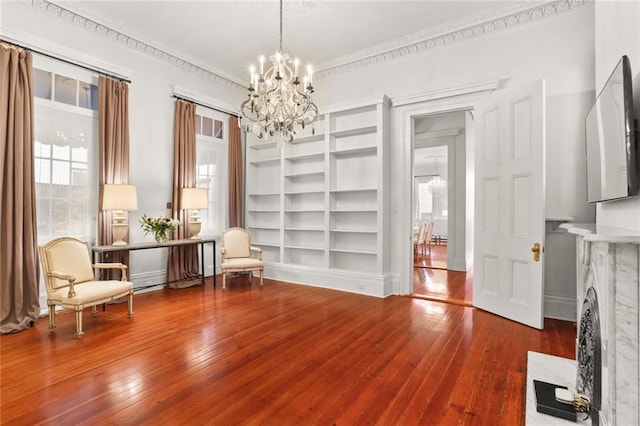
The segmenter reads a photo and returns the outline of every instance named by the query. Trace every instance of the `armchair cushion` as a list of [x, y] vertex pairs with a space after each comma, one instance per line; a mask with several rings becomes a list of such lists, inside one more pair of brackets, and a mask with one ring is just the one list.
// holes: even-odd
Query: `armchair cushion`
[[92, 306], [110, 301], [116, 298], [127, 294], [132, 288], [132, 282], [111, 280], [109, 281], [88, 281], [74, 287], [76, 295], [70, 299], [68, 296], [68, 288], [59, 288], [48, 294], [48, 300], [57, 304], [66, 305], [73, 305]]
[[255, 269], [259, 268], [263, 266], [263, 261], [258, 259], [248, 258], [234, 258], [230, 259], [226, 259], [221, 265], [223, 269], [246, 269], [248, 268]]

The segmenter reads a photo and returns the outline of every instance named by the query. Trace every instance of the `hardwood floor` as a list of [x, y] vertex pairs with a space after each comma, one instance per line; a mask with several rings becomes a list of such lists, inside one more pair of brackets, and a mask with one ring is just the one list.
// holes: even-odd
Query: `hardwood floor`
[[440, 301], [467, 306], [472, 306], [473, 296], [473, 271], [464, 272], [450, 271], [446, 269], [447, 265], [447, 245], [431, 245], [431, 254], [414, 253], [413, 284], [413, 296], [429, 300]]
[[383, 299], [269, 280], [262, 289], [241, 277], [228, 280], [229, 290], [213, 289], [210, 279], [207, 285], [178, 290], [164, 290], [134, 295], [135, 317], [127, 318], [125, 304], [110, 305], [94, 319], [85, 311], [85, 336], [76, 340], [73, 313], [60, 312], [56, 332], [49, 332], [47, 318], [41, 318], [34, 328], [16, 334], [1, 336], [1, 398], [0, 419], [3, 425], [68, 424], [238, 424], [447, 425], [451, 424], [504, 425], [523, 424], [527, 350], [574, 358], [575, 327], [572, 323], [548, 320], [542, 332], [472, 308], [399, 296]]

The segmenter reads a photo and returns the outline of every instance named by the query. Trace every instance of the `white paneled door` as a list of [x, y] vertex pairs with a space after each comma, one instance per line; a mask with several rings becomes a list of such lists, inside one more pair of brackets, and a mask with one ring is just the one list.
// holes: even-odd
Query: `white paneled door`
[[476, 164], [474, 275], [473, 303], [477, 307], [507, 318], [539, 329], [543, 329], [543, 288], [544, 206], [545, 185], [544, 180], [545, 113], [544, 96], [544, 80], [526, 87], [496, 92], [491, 101], [477, 111]]

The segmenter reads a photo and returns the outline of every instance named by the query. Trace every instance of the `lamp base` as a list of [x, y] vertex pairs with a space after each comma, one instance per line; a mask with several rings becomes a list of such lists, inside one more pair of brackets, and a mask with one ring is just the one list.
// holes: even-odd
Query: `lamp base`
[[201, 222], [196, 222], [192, 221], [190, 222], [189, 223], [189, 232], [191, 235], [190, 239], [194, 240], [198, 240], [202, 238], [198, 235], [201, 230]]
[[127, 242], [123, 240], [126, 237], [128, 229], [128, 224], [124, 223], [115, 223], [115, 220], [112, 226], [112, 230], [114, 242], [111, 244], [114, 246], [118, 246], [127, 245]]

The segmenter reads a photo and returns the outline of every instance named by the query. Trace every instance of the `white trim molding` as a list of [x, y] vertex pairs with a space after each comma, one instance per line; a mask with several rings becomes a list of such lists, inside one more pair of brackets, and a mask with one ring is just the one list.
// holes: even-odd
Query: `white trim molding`
[[[594, 0], [522, 0], [510, 2], [508, 5], [419, 32], [319, 64], [316, 74], [316, 79], [415, 54], [419, 54], [429, 50], [448, 46], [455, 43], [510, 29], [516, 26], [529, 23], [594, 4]], [[224, 85], [244, 91], [247, 85], [242, 81], [202, 63], [155, 40], [147, 40], [130, 29], [104, 17], [88, 18], [96, 12], [91, 12], [78, 1], [44, 0], [18, 0], [24, 3], [102, 37], [163, 61], [203, 76]]]
[[459, 42], [510, 29], [516, 26], [533, 22], [569, 11], [592, 5], [594, 0], [526, 0], [511, 2], [507, 5], [482, 13], [474, 15], [433, 28], [419, 32], [348, 55], [325, 62], [318, 65], [317, 78], [349, 71], [411, 55], [447, 46]]
[[20, 0], [22, 2], [65, 21], [70, 24], [80, 27], [101, 37], [106, 38], [115, 43], [120, 44], [144, 54], [195, 73], [221, 84], [235, 89], [246, 90], [246, 86], [240, 81], [219, 71], [209, 69], [212, 67], [198, 63], [195, 59], [173, 51], [169, 47], [163, 46], [159, 47], [160, 43], [156, 41], [145, 41], [141, 35], [133, 35], [133, 30], [121, 28], [116, 22], [110, 22], [104, 17], [99, 18], [103, 23], [88, 17], [88, 12], [84, 10], [79, 2], [55, 2], [44, 0]]

